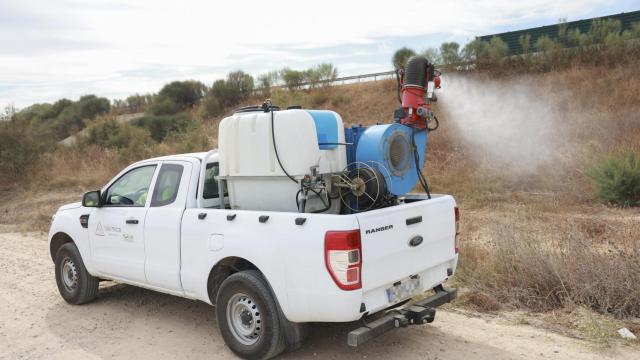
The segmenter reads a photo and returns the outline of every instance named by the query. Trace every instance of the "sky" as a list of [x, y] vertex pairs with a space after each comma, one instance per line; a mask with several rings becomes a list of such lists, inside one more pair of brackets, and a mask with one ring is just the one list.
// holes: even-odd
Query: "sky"
[[543, 0], [376, 1], [323, 0], [319, 1], [287, 1], [143, 0], [110, 1], [102, 0], [0, 0], [0, 108], [13, 103], [18, 109], [40, 102], [53, 102], [61, 98], [75, 99], [88, 93], [115, 99], [138, 93], [154, 93], [169, 81], [195, 79], [209, 85], [229, 72], [240, 69], [255, 76], [268, 71], [288, 67], [301, 70], [323, 62], [333, 63], [341, 76], [392, 70], [390, 59], [396, 49], [405, 45], [418, 51], [437, 46], [445, 41], [456, 41], [463, 44], [477, 36], [556, 23], [560, 17], [569, 21], [630, 11], [640, 10], [640, 0], [579, 1]]

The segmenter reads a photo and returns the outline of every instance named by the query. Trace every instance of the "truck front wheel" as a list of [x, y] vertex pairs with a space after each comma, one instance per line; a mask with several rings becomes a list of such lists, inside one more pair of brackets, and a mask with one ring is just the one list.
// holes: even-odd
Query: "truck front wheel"
[[97, 295], [99, 284], [99, 280], [88, 273], [85, 267], [80, 254], [74, 243], [70, 242], [61, 246], [57, 252], [55, 258], [55, 276], [58, 289], [63, 299], [69, 303], [77, 305], [83, 304], [94, 300]]
[[285, 349], [283, 332], [276, 304], [266, 282], [258, 271], [249, 270], [235, 273], [230, 276], [221, 284], [216, 300], [216, 312], [219, 329], [226, 343], [235, 354], [243, 358], [254, 359], [267, 359], [277, 355]]

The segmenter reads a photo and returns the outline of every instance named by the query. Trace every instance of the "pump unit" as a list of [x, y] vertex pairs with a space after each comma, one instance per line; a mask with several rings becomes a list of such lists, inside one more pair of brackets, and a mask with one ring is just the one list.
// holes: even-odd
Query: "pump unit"
[[335, 213], [364, 211], [396, 204], [419, 183], [429, 195], [428, 187], [422, 171], [425, 161], [428, 133], [437, 128], [439, 122], [431, 110], [431, 102], [436, 100], [433, 91], [439, 87], [439, 74], [424, 57], [414, 57], [409, 60], [405, 69], [398, 70], [398, 98], [402, 105], [394, 113], [394, 123], [366, 127], [358, 126], [345, 129], [341, 116], [330, 110], [305, 110], [298, 107], [281, 110], [267, 101], [261, 106], [242, 108], [233, 115], [222, 120], [219, 126], [219, 148], [220, 170], [219, 180], [226, 181], [232, 208], [254, 210], [287, 211]]

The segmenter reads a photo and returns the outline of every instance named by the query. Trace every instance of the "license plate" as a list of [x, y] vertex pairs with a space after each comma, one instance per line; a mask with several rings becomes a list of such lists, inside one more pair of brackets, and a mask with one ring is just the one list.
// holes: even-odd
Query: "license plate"
[[417, 294], [421, 292], [422, 290], [421, 280], [419, 276], [410, 278], [404, 279], [398, 283], [391, 287], [386, 289], [388, 301], [392, 303], [398, 301], [403, 300], [407, 298]]

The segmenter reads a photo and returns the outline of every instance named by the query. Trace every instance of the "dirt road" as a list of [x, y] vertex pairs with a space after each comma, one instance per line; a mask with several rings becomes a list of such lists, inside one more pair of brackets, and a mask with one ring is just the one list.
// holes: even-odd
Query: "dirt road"
[[[53, 266], [48, 254], [46, 236], [39, 234], [0, 233], [0, 357], [10, 359], [24, 358], [71, 359], [109, 358], [172, 359], [235, 358], [221, 339], [212, 308], [204, 303], [182, 299], [129, 286], [110, 283], [101, 284], [99, 298], [93, 303], [82, 306], [72, 306], [65, 303], [58, 294], [53, 275]], [[346, 344], [346, 334], [355, 325], [315, 325], [311, 327], [309, 339], [301, 350], [283, 355], [288, 359], [300, 358], [371, 359], [383, 358], [466, 359], [600, 359], [604, 358], [639, 359], [640, 353], [630, 346], [599, 350], [583, 342], [529, 326], [511, 324], [497, 317], [475, 316], [453, 311], [439, 311], [432, 325], [395, 330], [359, 349], [349, 348]]]

